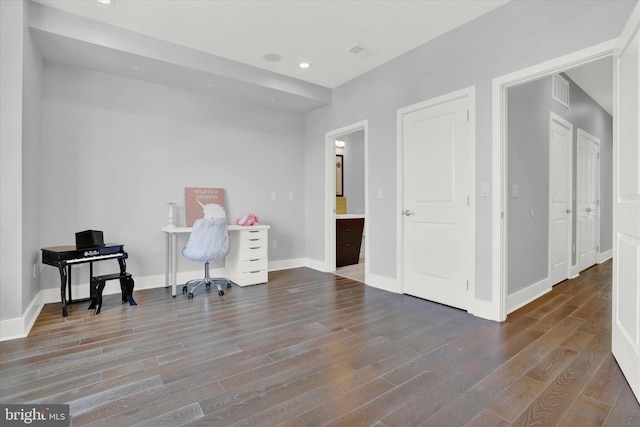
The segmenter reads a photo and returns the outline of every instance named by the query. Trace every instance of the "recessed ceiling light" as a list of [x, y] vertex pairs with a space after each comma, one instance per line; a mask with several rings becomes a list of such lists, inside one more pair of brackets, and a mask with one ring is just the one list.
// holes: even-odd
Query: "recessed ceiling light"
[[307, 69], [311, 67], [310, 63], [304, 62], [303, 62], [299, 64], [299, 67], [303, 69]]
[[105, 5], [111, 5], [115, 3], [115, 0], [95, 0], [99, 3]]
[[366, 49], [362, 46], [357, 44], [348, 49], [348, 51], [356, 55], [361, 53]]
[[139, 69], [139, 67], [135, 65], [131, 65], [129, 68], [134, 71], [138, 71]]

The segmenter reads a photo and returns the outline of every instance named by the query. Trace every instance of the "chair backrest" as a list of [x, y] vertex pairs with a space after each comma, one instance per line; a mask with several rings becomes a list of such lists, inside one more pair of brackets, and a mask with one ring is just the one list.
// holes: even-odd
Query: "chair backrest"
[[182, 252], [183, 256], [188, 259], [195, 262], [201, 262], [214, 261], [222, 259], [228, 254], [230, 246], [229, 241], [229, 233], [226, 218], [202, 218], [195, 221], [189, 238], [187, 244]]

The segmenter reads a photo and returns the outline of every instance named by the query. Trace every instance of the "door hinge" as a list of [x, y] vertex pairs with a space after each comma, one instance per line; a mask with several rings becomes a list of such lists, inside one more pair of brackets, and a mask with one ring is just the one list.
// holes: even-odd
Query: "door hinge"
[[467, 111], [467, 120], [469, 123], [470, 119], [470, 113], [468, 109]]
[[467, 280], [466, 283], [466, 288], [468, 292], [469, 289], [469, 280]]
[[470, 206], [470, 197], [468, 194], [467, 199], [467, 206]]

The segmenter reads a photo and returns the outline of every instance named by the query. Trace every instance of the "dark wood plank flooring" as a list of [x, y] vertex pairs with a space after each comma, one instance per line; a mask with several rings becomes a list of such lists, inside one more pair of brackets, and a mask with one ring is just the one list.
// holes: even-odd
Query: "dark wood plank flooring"
[[0, 402], [5, 403], [69, 403], [73, 426], [229, 426], [233, 425], [286, 426], [601, 426], [640, 426], [640, 407], [611, 354], [611, 261], [556, 286], [552, 292], [508, 316], [507, 322], [497, 323], [477, 318], [458, 310], [419, 299], [378, 290], [348, 279], [303, 268], [270, 273], [268, 284], [244, 288], [235, 287], [219, 298], [216, 291], [197, 290], [193, 301], [182, 295], [172, 299], [169, 289], [161, 288], [134, 292], [138, 307], [122, 306], [117, 295], [105, 296], [102, 312], [95, 317], [85, 304], [72, 304], [68, 319], [61, 318], [59, 303], [44, 307], [28, 338], [0, 343]]

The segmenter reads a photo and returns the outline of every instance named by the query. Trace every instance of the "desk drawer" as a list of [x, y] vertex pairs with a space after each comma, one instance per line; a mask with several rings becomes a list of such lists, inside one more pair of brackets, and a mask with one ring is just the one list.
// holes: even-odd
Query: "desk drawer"
[[246, 272], [242, 274], [242, 281], [243, 285], [251, 285], [255, 284], [264, 283], [268, 281], [268, 273], [266, 269], [264, 270]]
[[244, 240], [265, 239], [267, 238], [268, 230], [264, 229], [259, 229], [261, 230], [243, 230], [241, 236], [241, 238], [244, 242]]
[[241, 270], [243, 273], [247, 272], [251, 272], [259, 270], [266, 270], [268, 266], [268, 262], [266, 258], [260, 259], [253, 259], [245, 260], [241, 262]]
[[240, 259], [243, 260], [266, 259], [268, 250], [267, 246], [266, 244], [261, 246], [249, 247], [242, 248], [241, 254], [240, 255]]
[[268, 241], [266, 237], [260, 237], [256, 236], [251, 238], [245, 239], [241, 239], [241, 248], [246, 249], [244, 248], [264, 247], [268, 246]]

